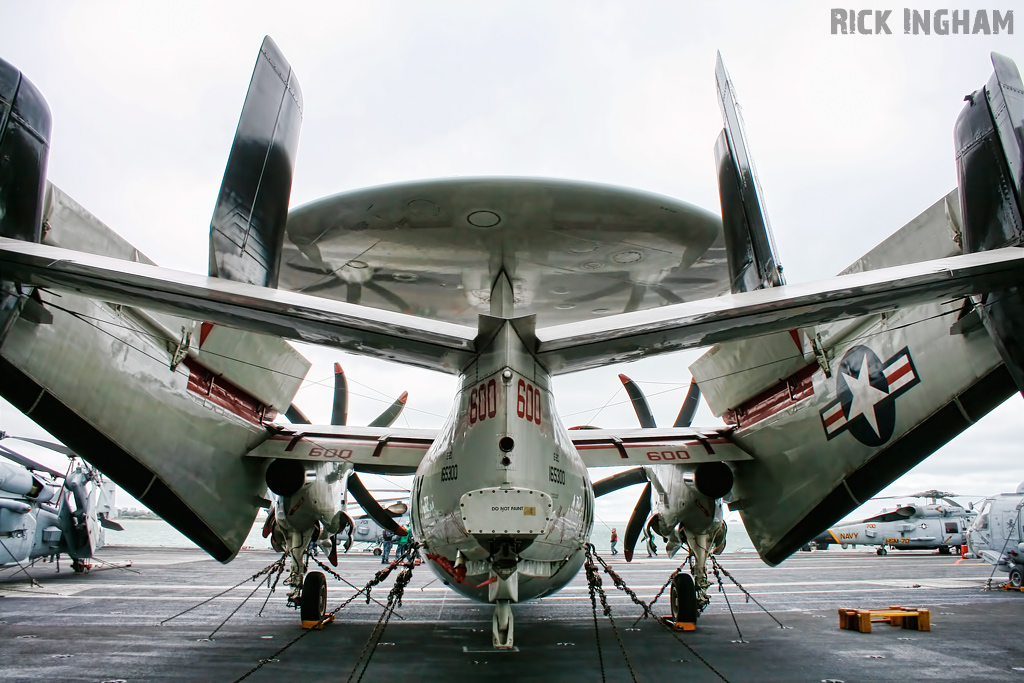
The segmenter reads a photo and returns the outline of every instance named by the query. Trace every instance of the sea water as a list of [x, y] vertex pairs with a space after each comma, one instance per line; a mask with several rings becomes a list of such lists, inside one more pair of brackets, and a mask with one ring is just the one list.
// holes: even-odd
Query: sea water
[[[123, 531], [105, 530], [105, 545], [112, 546], [172, 547], [193, 548], [198, 547], [175, 529], [162, 520], [134, 519], [122, 519], [116, 520], [124, 527]], [[622, 552], [627, 521], [609, 521], [597, 520], [591, 538], [599, 554], [606, 554], [610, 552], [610, 534], [613, 527], [617, 529], [619, 537], [618, 552]], [[742, 525], [738, 523], [731, 523], [728, 528], [726, 552], [755, 552], [752, 544]], [[242, 547], [256, 549], [267, 549], [271, 548], [269, 540], [262, 537], [263, 520], [254, 523]], [[639, 557], [647, 554], [642, 543], [638, 542], [635, 551]], [[659, 538], [657, 544], [660, 555], [664, 552], [663, 544]]]

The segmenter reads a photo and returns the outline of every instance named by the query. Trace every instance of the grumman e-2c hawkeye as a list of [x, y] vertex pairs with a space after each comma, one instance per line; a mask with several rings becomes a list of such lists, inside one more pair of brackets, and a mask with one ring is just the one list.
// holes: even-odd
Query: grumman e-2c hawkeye
[[[495, 605], [493, 644], [509, 648], [513, 642], [512, 604], [557, 592], [580, 570], [593, 525], [594, 493], [588, 467], [637, 466], [640, 473], [603, 483], [601, 492], [646, 477], [659, 531], [674, 532], [703, 558], [722, 540], [721, 500], [738, 510], [762, 559], [776, 564], [1024, 386], [1022, 278], [1022, 83], [1012, 61], [994, 54], [995, 76], [971, 97], [955, 127], [960, 185], [833, 280], [785, 285], [728, 77], [719, 60], [716, 73], [725, 126], [715, 145], [723, 218], [676, 199], [583, 182], [520, 178], [464, 178], [414, 182], [342, 193], [287, 212], [303, 99], [290, 65], [268, 37], [258, 59], [211, 224], [209, 276], [162, 270], [44, 178], [50, 116], [42, 96], [9, 64], [0, 69], [3, 135], [0, 143], [0, 262], [3, 284], [0, 390], [6, 398], [222, 562], [237, 554], [260, 506], [282, 505], [265, 499], [269, 475], [293, 481], [289, 505], [319, 509], [288, 543], [305, 541], [342, 502], [333, 498], [361, 472], [414, 473], [410, 517], [428, 566], [459, 594]], [[274, 423], [274, 415], [287, 410], [309, 365], [285, 340], [310, 342], [460, 376], [450, 415], [439, 431]], [[711, 344], [690, 371], [723, 426], [568, 431], [554, 411], [551, 376]], [[696, 616], [694, 582], [684, 573], [674, 587], [673, 610], [682, 621]], [[323, 586], [302, 603], [323, 614]], [[702, 560], [696, 568], [698, 592], [704, 589]]]

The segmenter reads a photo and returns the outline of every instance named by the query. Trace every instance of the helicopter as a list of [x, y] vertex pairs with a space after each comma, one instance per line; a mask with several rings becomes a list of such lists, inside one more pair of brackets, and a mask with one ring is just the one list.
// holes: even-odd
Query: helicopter
[[949, 554], [955, 549], [958, 553], [965, 542], [965, 532], [977, 515], [972, 503], [965, 508], [953, 499], [957, 494], [935, 490], [929, 490], [905, 496], [888, 496], [883, 498], [923, 498], [928, 500], [927, 504], [901, 505], [892, 509], [883, 509], [879, 514], [860, 521], [838, 524], [827, 529], [813, 539], [812, 543], [819, 549], [826, 549], [834, 543], [845, 549], [859, 545], [877, 546], [877, 555], [886, 555], [889, 549], [907, 550], [938, 549], [940, 554]]
[[966, 534], [966, 541], [970, 552], [995, 565], [997, 569], [1008, 572], [1009, 586], [1020, 589], [1024, 584], [1024, 524], [1022, 519], [1024, 507], [1024, 481], [1011, 493], [1003, 493], [986, 498], [981, 504], [981, 510]]
[[[65, 447], [33, 439], [20, 439], [61, 452], [72, 459], [68, 472], [63, 473], [43, 465], [5, 446], [0, 445], [0, 455], [9, 462], [0, 461], [0, 566], [19, 565], [23, 567], [27, 561], [67, 554], [72, 558], [72, 569], [77, 573], [87, 572], [91, 567], [90, 559], [104, 545], [104, 529], [123, 530], [122, 526], [111, 519], [116, 514], [115, 499], [115, 485]], [[0, 432], [0, 439], [8, 438], [4, 432]]]

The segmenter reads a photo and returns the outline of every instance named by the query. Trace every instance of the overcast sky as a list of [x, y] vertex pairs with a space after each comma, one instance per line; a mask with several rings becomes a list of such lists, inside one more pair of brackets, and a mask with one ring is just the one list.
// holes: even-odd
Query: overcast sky
[[[942, 3], [870, 3], [872, 9], [891, 9], [889, 36], [831, 35], [827, 2], [742, 2], [458, 2], [264, 3], [0, 2], [0, 55], [23, 71], [46, 96], [54, 117], [49, 178], [163, 267], [206, 273], [209, 223], [237, 119], [262, 38], [270, 33], [297, 73], [306, 105], [291, 206], [337, 192], [404, 180], [459, 175], [547, 176], [601, 182], [668, 194], [720, 214], [712, 147], [721, 128], [714, 81], [715, 53], [720, 50], [736, 87], [788, 282], [794, 283], [832, 276], [956, 186], [951, 130], [965, 95], [983, 85], [991, 75], [990, 51], [1000, 51], [1024, 65], [1024, 14], [1015, 17], [1014, 35], [903, 35], [903, 8], [938, 8]], [[976, 496], [1013, 490], [1024, 477], [1021, 436], [1024, 402], [1019, 394], [890, 487], [887, 494], [938, 488]], [[399, 425], [439, 427], [453, 395], [455, 378], [302, 346], [315, 364], [296, 402], [316, 421], [329, 421], [331, 362], [342, 361], [352, 386], [351, 423], [365, 424], [402, 390], [410, 390], [409, 408]], [[611, 427], [637, 424], [615, 374], [623, 371], [640, 381], [663, 425], [673, 419], [690, 378], [687, 367], [698, 354], [689, 353], [557, 378], [557, 408], [568, 425], [588, 423]], [[601, 499], [597, 514], [607, 520], [627, 519], [640, 489], [634, 488]], [[0, 428], [24, 435], [34, 427], [4, 402]], [[956, 8], [1008, 9], [1012, 4], [958, 2]], [[703, 404], [696, 425], [718, 423]], [[882, 504], [873, 501], [852, 516], [872, 515]]]

